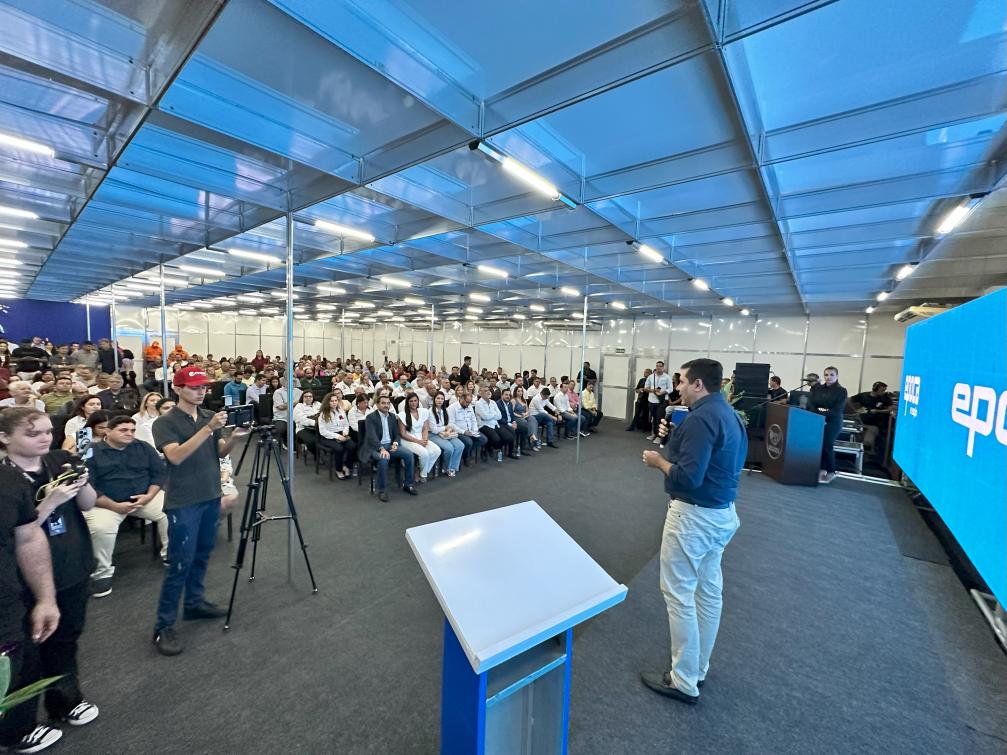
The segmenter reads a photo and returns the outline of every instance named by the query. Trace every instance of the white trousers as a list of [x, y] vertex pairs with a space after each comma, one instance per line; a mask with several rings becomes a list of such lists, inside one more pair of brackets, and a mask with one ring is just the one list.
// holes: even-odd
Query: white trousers
[[[437, 445], [432, 442], [428, 442], [427, 447], [417, 443], [409, 441], [401, 440], [400, 445], [403, 449], [416, 455], [419, 459], [420, 473], [422, 477], [426, 477], [434, 466], [441, 454], [441, 450]], [[407, 483], [411, 484], [412, 480]]]
[[673, 498], [669, 503], [663, 534], [660, 581], [669, 617], [671, 649], [671, 679], [676, 688], [689, 695], [699, 695], [697, 682], [705, 679], [719, 627], [722, 608], [722, 579], [721, 560], [724, 549], [740, 525], [734, 504], [725, 509], [713, 509], [696, 506]]
[[[97, 565], [91, 576], [94, 580], [113, 576], [114, 570], [112, 558], [119, 527], [126, 516], [107, 509], [95, 506], [91, 510], [83, 512], [88, 524]], [[168, 520], [163, 510], [164, 492], [160, 490], [151, 501], [130, 515], [139, 517], [156, 525], [161, 545], [160, 553], [162, 558], [166, 558], [168, 539]]]

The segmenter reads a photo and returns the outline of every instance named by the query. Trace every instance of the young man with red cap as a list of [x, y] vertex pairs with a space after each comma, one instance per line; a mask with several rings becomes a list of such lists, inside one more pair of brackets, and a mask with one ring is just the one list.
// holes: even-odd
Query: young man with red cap
[[210, 554], [215, 544], [221, 494], [219, 458], [227, 455], [235, 438], [247, 434], [247, 429], [237, 428], [226, 441], [221, 434], [226, 422], [226, 412], [215, 413], [201, 407], [211, 380], [201, 366], [189, 365], [175, 373], [172, 383], [179, 399], [175, 407], [153, 422], [152, 431], [156, 447], [164, 456], [169, 471], [165, 490], [164, 511], [168, 517], [169, 548], [168, 553], [169, 564], [163, 583], [158, 606], [153, 641], [158, 651], [165, 655], [176, 655], [184, 650], [174, 630], [179, 601], [184, 591], [183, 620], [223, 618], [227, 611], [204, 600], [204, 582]]

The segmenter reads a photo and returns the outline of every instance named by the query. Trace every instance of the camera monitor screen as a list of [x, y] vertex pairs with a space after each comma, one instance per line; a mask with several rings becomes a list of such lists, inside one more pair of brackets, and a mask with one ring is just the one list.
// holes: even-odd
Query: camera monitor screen
[[939, 514], [1000, 603], [1007, 606], [1007, 290], [1000, 290], [907, 328], [904, 367], [896, 429], [895, 460]]
[[227, 416], [226, 426], [231, 427], [245, 427], [251, 425], [254, 421], [254, 404], [243, 404], [234, 406], [226, 406], [225, 409]]

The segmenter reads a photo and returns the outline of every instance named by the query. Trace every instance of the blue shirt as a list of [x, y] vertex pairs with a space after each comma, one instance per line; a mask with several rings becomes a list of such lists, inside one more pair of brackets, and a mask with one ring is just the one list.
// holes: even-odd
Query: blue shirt
[[233, 405], [239, 405], [244, 403], [247, 387], [242, 383], [237, 383], [231, 380], [226, 383], [223, 394], [224, 392], [224, 397], [229, 396], [233, 398]]
[[695, 403], [673, 433], [667, 445], [666, 457], [673, 465], [666, 477], [665, 489], [671, 496], [705, 508], [727, 508], [735, 499], [741, 471], [747, 454], [747, 432], [740, 418], [719, 392], [704, 397]]

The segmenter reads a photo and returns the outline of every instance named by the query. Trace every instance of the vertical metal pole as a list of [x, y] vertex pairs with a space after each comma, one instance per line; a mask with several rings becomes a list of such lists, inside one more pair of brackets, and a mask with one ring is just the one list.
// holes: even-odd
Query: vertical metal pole
[[345, 308], [342, 309], [341, 316], [340, 348], [340, 356], [344, 365], [344, 370], [347, 357], [345, 346]]
[[110, 330], [114, 359], [114, 371], [118, 374], [119, 368], [117, 336], [117, 326], [116, 321], [117, 315], [115, 301], [115, 291], [114, 284], [111, 284], [110, 288], [112, 292], [112, 300], [110, 306]]
[[[293, 258], [294, 238], [293, 217], [291, 212], [286, 212], [286, 355], [287, 435], [286, 439], [287, 449], [287, 474], [292, 487], [295, 457], [293, 413], [294, 399], [293, 321]], [[294, 532], [292, 520], [288, 520], [287, 555], [287, 574], [288, 582], [292, 581], [293, 543]]]
[[92, 340], [91, 329], [91, 316], [90, 303], [88, 300], [85, 304], [86, 312], [86, 340], [90, 341]]
[[169, 377], [167, 357], [167, 333], [166, 318], [165, 295], [164, 270], [163, 264], [159, 266], [160, 279], [159, 283], [160, 287], [159, 293], [160, 297], [160, 331], [161, 337], [163, 392], [162, 396], [166, 398], [171, 395], [169, 389]]
[[435, 318], [435, 305], [431, 304], [430, 335], [428, 351], [429, 356], [428, 363], [428, 370], [432, 370], [434, 359], [434, 340]]
[[870, 327], [870, 314], [867, 314], [864, 326], [864, 331], [862, 341], [860, 359], [860, 369], [858, 379], [858, 393], [862, 392], [864, 381], [863, 381], [867, 352], [866, 348], [868, 341], [868, 331]]
[[[581, 367], [579, 371], [580, 378], [579, 383], [579, 387], [580, 391], [579, 395], [582, 403], [584, 381], [585, 377], [584, 363], [586, 355], [586, 332], [588, 317], [588, 299], [585, 294], [583, 305], [582, 332], [581, 358], [580, 359]], [[576, 454], [575, 463], [579, 464], [580, 451], [582, 412], [583, 407], [581, 402], [578, 406], [577, 427]]]

